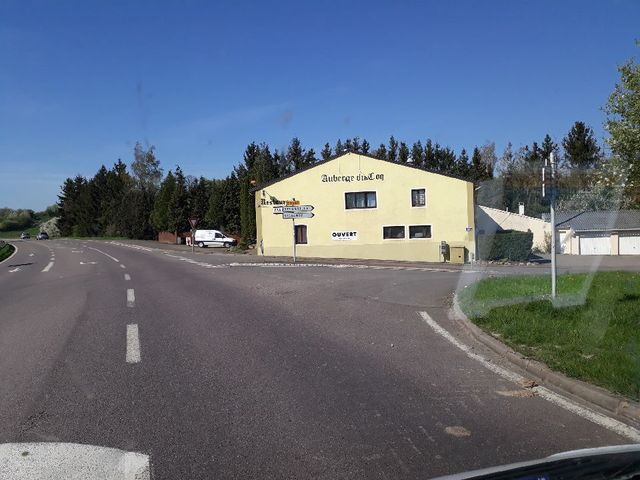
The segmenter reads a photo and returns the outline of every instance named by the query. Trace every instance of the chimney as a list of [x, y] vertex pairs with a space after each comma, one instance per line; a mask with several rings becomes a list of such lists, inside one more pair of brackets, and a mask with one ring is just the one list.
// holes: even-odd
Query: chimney
[[523, 202], [519, 202], [519, 204], [518, 211], [519, 215], [523, 216], [524, 214], [524, 204]]

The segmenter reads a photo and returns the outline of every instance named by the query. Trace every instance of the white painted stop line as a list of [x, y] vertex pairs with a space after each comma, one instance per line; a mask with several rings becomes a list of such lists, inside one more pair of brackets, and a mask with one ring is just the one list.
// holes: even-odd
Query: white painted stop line
[[138, 324], [127, 324], [126, 347], [126, 363], [139, 363], [141, 360], [140, 344], [139, 339]]
[[41, 443], [14, 443], [0, 444], [0, 479], [25, 480], [52, 480], [56, 479], [75, 480], [95, 479], [114, 480], [150, 480], [150, 464], [148, 455], [111, 448], [89, 445], [66, 443], [45, 442]]

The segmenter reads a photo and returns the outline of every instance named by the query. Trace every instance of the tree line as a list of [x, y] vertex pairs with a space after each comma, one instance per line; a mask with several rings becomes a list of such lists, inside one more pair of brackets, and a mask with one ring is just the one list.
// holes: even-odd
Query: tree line
[[[103, 165], [93, 177], [88, 179], [80, 175], [65, 180], [59, 196], [59, 226], [62, 235], [81, 236], [120, 236], [143, 239], [155, 238], [159, 231], [184, 232], [189, 230], [189, 217], [199, 218], [199, 228], [216, 228], [241, 237], [244, 245], [255, 242], [255, 206], [251, 188], [309, 167], [320, 161], [312, 148], [304, 148], [297, 137], [283, 150], [273, 150], [265, 143], [250, 143], [245, 150], [241, 161], [225, 179], [209, 179], [185, 175], [179, 165], [164, 174], [153, 146], [145, 148], [139, 143], [134, 147], [133, 160], [130, 169], [120, 158], [109, 170]], [[412, 146], [391, 136], [388, 142], [372, 150], [368, 141], [357, 137], [337, 140], [333, 147], [327, 142], [321, 150], [321, 159], [325, 160], [349, 152], [362, 154], [468, 180], [479, 186], [495, 177], [504, 183], [503, 194], [486, 196], [485, 201], [500, 208], [517, 209], [518, 202], [523, 201], [533, 210], [545, 210], [539, 195], [538, 170], [550, 152], [559, 150], [548, 134], [540, 144], [536, 142], [513, 153], [510, 144], [499, 159], [496, 154], [494, 142], [473, 149], [470, 158], [465, 148], [458, 153], [431, 140], [413, 142]], [[596, 162], [600, 152], [591, 130], [578, 121], [563, 142], [567, 165], [588, 169]]]
[[373, 148], [367, 139], [355, 137], [324, 144], [318, 157], [313, 148], [305, 148], [297, 137], [285, 149], [273, 149], [267, 144], [253, 142], [246, 147], [242, 160], [223, 180], [185, 175], [179, 165], [164, 174], [154, 148], [136, 144], [130, 169], [119, 159], [110, 170], [103, 165], [90, 180], [80, 175], [64, 180], [58, 202], [59, 224], [62, 235], [87, 236], [120, 236], [145, 239], [154, 238], [159, 231], [185, 232], [189, 229], [188, 218], [200, 218], [199, 228], [215, 228], [241, 237], [243, 246], [256, 242], [255, 206], [251, 188], [309, 167], [319, 162], [349, 152], [362, 154], [468, 180], [474, 183], [477, 203], [516, 212], [519, 204], [524, 203], [527, 215], [538, 216], [548, 211], [548, 199], [542, 197], [541, 180], [542, 168], [552, 152], [559, 159], [558, 184], [560, 209], [583, 209], [640, 208], [640, 67], [631, 60], [619, 68], [621, 78], [605, 107], [610, 155], [605, 155], [591, 127], [577, 120], [558, 145], [548, 133], [542, 140], [515, 149], [509, 144], [498, 157], [493, 141], [473, 149], [470, 154], [463, 148], [459, 153], [430, 139], [408, 143], [391, 136], [388, 141]]

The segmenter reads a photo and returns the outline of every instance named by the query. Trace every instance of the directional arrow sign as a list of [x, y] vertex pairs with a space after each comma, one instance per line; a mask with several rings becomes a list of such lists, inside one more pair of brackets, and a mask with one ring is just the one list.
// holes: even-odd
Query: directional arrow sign
[[279, 214], [287, 212], [291, 213], [292, 212], [310, 212], [315, 208], [311, 205], [296, 205], [292, 206], [277, 206], [273, 208], [273, 214]]
[[284, 219], [294, 219], [313, 218], [314, 216], [315, 215], [311, 212], [283, 212], [282, 217]]

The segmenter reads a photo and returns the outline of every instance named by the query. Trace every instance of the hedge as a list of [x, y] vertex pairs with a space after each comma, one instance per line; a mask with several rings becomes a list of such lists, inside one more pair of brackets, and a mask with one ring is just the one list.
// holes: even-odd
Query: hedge
[[532, 251], [533, 239], [533, 233], [530, 231], [525, 232], [517, 231], [501, 231], [493, 234], [488, 234], [478, 235], [477, 241], [478, 255], [480, 260], [498, 260], [521, 261], [527, 260]]

